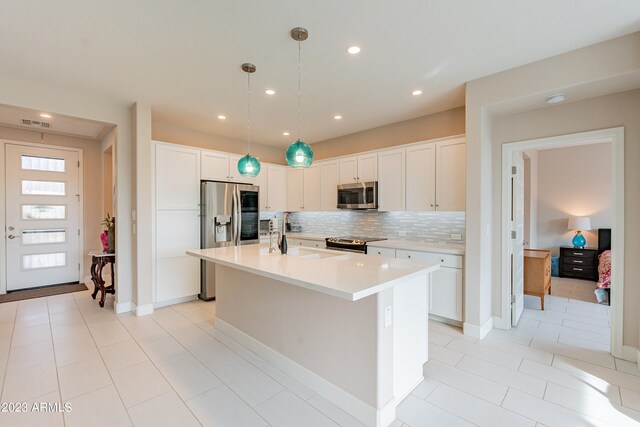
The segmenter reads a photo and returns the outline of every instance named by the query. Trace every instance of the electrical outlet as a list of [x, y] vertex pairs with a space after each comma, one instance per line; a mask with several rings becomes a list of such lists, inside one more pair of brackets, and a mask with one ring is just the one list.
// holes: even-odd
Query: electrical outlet
[[451, 236], [451, 240], [455, 240], [459, 241], [462, 240], [462, 235], [457, 233], [452, 233]]
[[385, 324], [385, 328], [391, 326], [392, 322], [392, 308], [391, 306], [387, 306], [384, 311], [385, 321], [384, 319]]
[[407, 236], [407, 232], [405, 231], [399, 231], [398, 233], [400, 237], [405, 237]]

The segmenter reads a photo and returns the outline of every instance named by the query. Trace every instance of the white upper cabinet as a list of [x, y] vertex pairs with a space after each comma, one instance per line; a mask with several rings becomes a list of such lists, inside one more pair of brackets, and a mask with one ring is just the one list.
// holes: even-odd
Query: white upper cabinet
[[287, 211], [316, 211], [320, 210], [320, 168], [316, 163], [311, 166], [303, 169], [297, 169], [289, 168], [287, 171]]
[[338, 161], [334, 160], [335, 161], [324, 161], [318, 163], [320, 171], [320, 211], [333, 211], [337, 210], [337, 186], [339, 182], [339, 174]]
[[317, 165], [312, 165], [308, 168], [304, 169], [303, 180], [304, 185], [303, 194], [303, 207], [305, 211], [320, 211], [320, 167]]
[[202, 179], [206, 180], [229, 181], [229, 154], [207, 151], [203, 151], [201, 160], [202, 164]]
[[436, 172], [436, 144], [431, 143], [413, 146], [406, 148], [406, 211], [431, 211], [435, 210]]
[[344, 184], [357, 183], [357, 172], [358, 162], [357, 157], [349, 157], [345, 158], [339, 159], [339, 183]]
[[378, 180], [378, 171], [377, 173], [378, 160], [377, 162], [378, 154], [376, 153], [368, 153], [370, 154], [361, 155], [357, 157], [357, 182], [367, 182], [374, 181]]
[[405, 149], [398, 149], [396, 150], [391, 150], [378, 153], [377, 159], [378, 163], [377, 171], [378, 177], [378, 199], [380, 211], [401, 211], [405, 209], [405, 187], [404, 183], [405, 171]]
[[304, 209], [304, 169], [294, 168], [287, 168], [287, 211], [300, 211]]
[[234, 155], [233, 154], [229, 156], [229, 180], [233, 182], [248, 183], [251, 181], [251, 177], [245, 177], [240, 174], [238, 168], [238, 161], [244, 156]]
[[200, 198], [200, 150], [187, 148], [182, 146], [173, 145], [155, 144], [155, 175], [156, 197], [156, 209], [187, 210], [199, 210]]
[[[283, 166], [273, 165], [267, 165], [266, 170], [267, 189], [266, 198], [266, 211], [285, 211], [287, 208], [287, 168]], [[260, 173], [263, 173], [262, 169]]]
[[464, 138], [455, 140], [436, 142], [436, 206], [438, 211], [465, 211], [466, 165], [466, 146]]
[[363, 155], [343, 158], [339, 159], [339, 176], [340, 184], [345, 184], [361, 182], [377, 181], [377, 153], [370, 153]]
[[223, 153], [219, 152], [202, 150], [202, 155], [201, 159], [202, 167], [202, 179], [204, 180], [227, 181], [245, 183], [252, 182], [251, 178], [240, 175], [237, 167], [238, 161], [243, 157], [239, 155]]

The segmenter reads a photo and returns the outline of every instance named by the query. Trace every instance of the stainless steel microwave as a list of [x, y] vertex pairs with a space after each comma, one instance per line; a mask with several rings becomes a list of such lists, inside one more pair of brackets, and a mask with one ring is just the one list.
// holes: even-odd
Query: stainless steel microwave
[[378, 182], [375, 181], [359, 183], [338, 185], [337, 190], [337, 209], [378, 209]]

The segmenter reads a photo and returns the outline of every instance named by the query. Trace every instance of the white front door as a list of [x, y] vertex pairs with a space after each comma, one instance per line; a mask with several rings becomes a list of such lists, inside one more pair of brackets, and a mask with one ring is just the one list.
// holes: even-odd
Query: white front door
[[78, 282], [80, 277], [79, 240], [79, 152], [36, 147], [6, 144], [6, 226], [5, 241], [6, 245], [7, 291], [58, 284]]
[[511, 256], [512, 310], [512, 325], [516, 326], [523, 312], [524, 304], [524, 160], [521, 152], [517, 152], [513, 154], [512, 173], [512, 181], [511, 236], [512, 247]]

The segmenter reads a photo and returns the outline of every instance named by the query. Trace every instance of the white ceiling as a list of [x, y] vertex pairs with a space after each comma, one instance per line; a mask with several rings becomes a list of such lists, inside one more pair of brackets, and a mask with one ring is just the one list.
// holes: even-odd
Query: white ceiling
[[[53, 133], [65, 135], [69, 135], [91, 139], [100, 139], [104, 137], [113, 126], [105, 123], [65, 116], [49, 112], [33, 110], [0, 104], [0, 125], [5, 125], [13, 127], [47, 133]], [[33, 122], [30, 124], [26, 124], [22, 121], [26, 119]], [[42, 117], [41, 114], [48, 114], [52, 117]], [[43, 127], [41, 123], [47, 124], [47, 127]]]
[[[189, 0], [113, 0], [105, 1], [5, 1], [0, 4], [0, 75], [32, 79], [120, 102], [148, 101], [156, 119], [202, 131], [242, 139], [246, 136], [246, 74], [239, 69], [242, 62], [253, 62], [258, 70], [252, 77], [252, 134], [257, 142], [285, 146], [296, 137], [297, 43], [289, 38], [289, 30], [297, 25], [308, 28], [311, 37], [302, 44], [303, 67], [302, 82], [303, 101], [302, 138], [310, 143], [463, 105], [466, 81], [640, 30], [640, 0], [482, 0], [322, 0]], [[345, 49], [352, 44], [360, 45], [363, 53], [354, 57], [347, 54]], [[263, 93], [267, 87], [278, 91], [272, 98]], [[416, 88], [425, 92], [416, 98], [409, 93]], [[224, 123], [216, 118], [219, 113], [229, 117]], [[339, 113], [345, 118], [338, 122], [332, 117]], [[291, 137], [281, 136], [283, 130], [291, 131]]]

